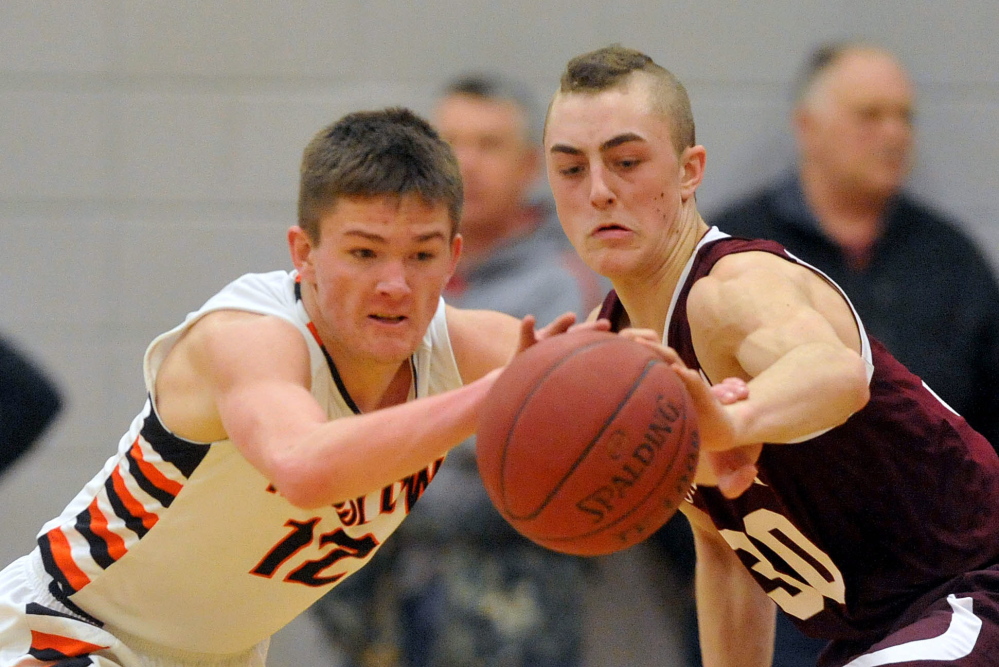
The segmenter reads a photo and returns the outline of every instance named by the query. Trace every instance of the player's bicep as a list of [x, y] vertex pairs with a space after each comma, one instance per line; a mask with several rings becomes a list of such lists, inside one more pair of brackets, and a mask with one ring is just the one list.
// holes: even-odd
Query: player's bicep
[[310, 393], [311, 370], [308, 349], [302, 336], [291, 324], [277, 318], [252, 315], [216, 321], [211, 329], [205, 329], [203, 343], [199, 350], [200, 362], [211, 390], [221, 424], [227, 435], [250, 462], [267, 475], [276, 456], [326, 421], [325, 413]]
[[695, 348], [708, 351], [705, 355], [714, 367], [709, 375], [724, 377], [743, 375], [754, 378], [793, 349], [808, 344], [830, 344], [838, 346], [843, 344], [828, 318], [816, 308], [812, 296], [800, 273], [807, 270], [775, 258], [776, 264], [764, 262], [758, 265], [747, 262], [701, 279], [692, 288], [688, 303], [688, 311]]

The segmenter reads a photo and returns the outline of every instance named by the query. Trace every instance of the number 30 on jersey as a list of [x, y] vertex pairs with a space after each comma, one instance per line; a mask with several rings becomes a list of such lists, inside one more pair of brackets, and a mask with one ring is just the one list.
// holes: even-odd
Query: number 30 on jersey
[[[806, 538], [786, 517], [767, 509], [758, 509], [744, 517], [745, 533], [727, 529], [719, 531], [733, 550], [744, 552], [757, 560], [750, 568], [760, 577], [774, 582], [775, 586], [768, 594], [785, 612], [799, 619], [807, 619], [824, 610], [826, 597], [841, 604], [845, 602], [845, 587], [842, 575], [829, 556]], [[784, 561], [797, 576], [779, 571], [756, 544], [765, 546]]]

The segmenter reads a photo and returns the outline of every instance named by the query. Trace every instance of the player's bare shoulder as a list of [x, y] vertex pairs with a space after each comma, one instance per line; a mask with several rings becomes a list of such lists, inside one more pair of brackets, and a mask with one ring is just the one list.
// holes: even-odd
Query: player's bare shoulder
[[221, 310], [206, 314], [190, 327], [167, 354], [156, 376], [156, 398], [157, 410], [166, 427], [178, 436], [201, 442], [210, 442], [226, 438], [217, 407], [217, 395], [238, 384], [273, 377], [296, 379], [307, 387], [310, 381], [308, 350], [303, 338], [293, 325], [279, 318], [239, 310]]
[[845, 296], [837, 286], [812, 267], [768, 252], [751, 251], [726, 255], [713, 266], [710, 274], [695, 283], [690, 291], [687, 309], [694, 338], [705, 331], [728, 332], [735, 339], [738, 332], [746, 334], [783, 322], [801, 321], [801, 317], [822, 319], [833, 329], [840, 340], [855, 350], [859, 350], [859, 332], [855, 316]]
[[463, 309], [447, 306], [448, 333], [462, 379], [466, 382], [470, 382], [507, 363], [516, 351], [519, 340], [520, 322], [516, 318], [496, 311]]
[[694, 313], [711, 314], [739, 321], [753, 321], [752, 312], [760, 312], [761, 307], [782, 308], [794, 303], [808, 303], [813, 305], [824, 297], [843, 301], [842, 296], [834, 286], [809, 267], [767, 252], [751, 251], [726, 255], [716, 262], [708, 275], [695, 283], [690, 292], [688, 308]]

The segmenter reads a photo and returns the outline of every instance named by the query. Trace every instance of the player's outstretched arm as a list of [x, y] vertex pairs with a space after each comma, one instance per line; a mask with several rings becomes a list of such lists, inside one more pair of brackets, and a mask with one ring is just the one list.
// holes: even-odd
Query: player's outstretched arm
[[695, 578], [695, 591], [702, 659], [704, 667], [767, 667], [772, 664], [775, 626], [775, 606], [743, 566], [736, 554], [720, 535], [703, 512], [686, 503], [680, 508], [689, 520], [693, 530], [697, 560]]
[[[180, 436], [199, 441], [215, 441], [229, 437], [242, 454], [293, 504], [304, 507], [325, 506], [377, 490], [423, 468], [474, 432], [479, 404], [495, 377], [490, 375], [456, 390], [360, 415], [330, 421], [308, 390], [311, 377], [308, 349], [298, 329], [280, 319], [239, 312], [221, 312], [208, 315], [188, 332], [164, 363], [157, 385], [159, 410], [169, 428]], [[511, 317], [506, 332], [494, 332], [496, 360], [505, 339], [508, 347], [500, 362], [484, 362], [498, 367], [508, 359], [518, 337], [518, 322]]]
[[725, 406], [735, 430], [734, 446], [763, 442], [787, 443], [839, 425], [865, 405], [869, 397], [866, 365], [859, 353], [859, 336], [856, 321], [847, 303], [833, 287], [810, 270], [765, 253], [732, 254], [718, 262], [710, 275], [695, 283], [688, 298], [688, 313], [694, 345], [703, 370], [711, 378], [741, 377], [749, 382], [749, 399]]

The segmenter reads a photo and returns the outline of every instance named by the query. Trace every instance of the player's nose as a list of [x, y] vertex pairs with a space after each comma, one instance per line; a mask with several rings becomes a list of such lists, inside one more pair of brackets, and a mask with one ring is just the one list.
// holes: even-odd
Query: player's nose
[[608, 175], [603, 167], [598, 165], [590, 168], [590, 201], [591, 205], [601, 210], [614, 203], [616, 196], [613, 190], [610, 186], [607, 180]]
[[404, 267], [402, 261], [391, 261], [384, 264], [380, 273], [376, 287], [380, 293], [396, 298], [407, 295], [411, 291], [407, 275]]

